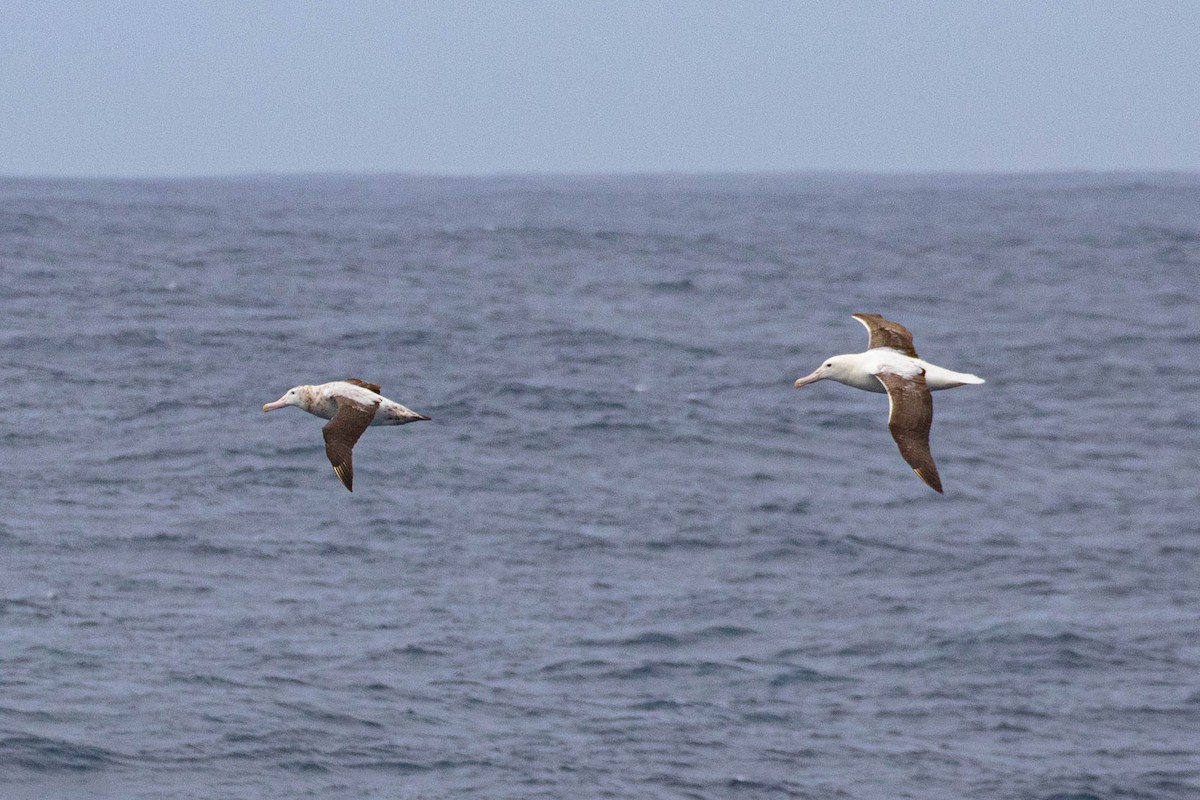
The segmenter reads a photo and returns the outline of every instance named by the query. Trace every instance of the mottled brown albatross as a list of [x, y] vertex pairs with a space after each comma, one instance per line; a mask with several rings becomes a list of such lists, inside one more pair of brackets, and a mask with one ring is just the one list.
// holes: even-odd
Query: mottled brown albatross
[[322, 428], [328, 458], [334, 471], [348, 490], [353, 491], [352, 449], [367, 427], [383, 425], [400, 425], [430, 418], [382, 396], [380, 386], [354, 378], [317, 385], [301, 385], [293, 387], [278, 400], [262, 406], [265, 412], [291, 405], [331, 421]]

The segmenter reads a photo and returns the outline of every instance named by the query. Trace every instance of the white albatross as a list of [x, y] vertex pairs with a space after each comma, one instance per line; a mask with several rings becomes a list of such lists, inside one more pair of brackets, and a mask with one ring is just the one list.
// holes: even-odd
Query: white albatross
[[920, 359], [913, 345], [912, 334], [902, 325], [884, 319], [880, 314], [853, 314], [870, 333], [868, 350], [862, 353], [839, 355], [829, 358], [812, 373], [795, 381], [796, 389], [827, 378], [869, 392], [888, 393], [890, 403], [889, 428], [902, 456], [922, 480], [939, 493], [944, 492], [929, 445], [929, 437], [933, 413], [931, 391], [971, 384], [984, 384], [984, 380], [973, 374], [954, 372]]
[[334, 471], [348, 490], [353, 491], [352, 449], [367, 427], [383, 425], [400, 425], [430, 418], [382, 396], [380, 386], [353, 378], [316, 385], [300, 385], [292, 388], [276, 401], [262, 405], [265, 412], [288, 406], [296, 406], [316, 416], [330, 420], [322, 429], [328, 457]]

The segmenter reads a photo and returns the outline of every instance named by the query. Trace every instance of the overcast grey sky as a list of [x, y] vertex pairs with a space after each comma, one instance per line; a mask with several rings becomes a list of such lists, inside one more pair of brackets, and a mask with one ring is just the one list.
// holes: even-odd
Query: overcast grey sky
[[186, 175], [327, 171], [444, 173], [793, 171], [797, 170], [988, 171], [1200, 169], [1200, 2], [905, 1], [847, 2], [596, 0], [378, 1], [186, 0], [0, 0], [0, 175]]

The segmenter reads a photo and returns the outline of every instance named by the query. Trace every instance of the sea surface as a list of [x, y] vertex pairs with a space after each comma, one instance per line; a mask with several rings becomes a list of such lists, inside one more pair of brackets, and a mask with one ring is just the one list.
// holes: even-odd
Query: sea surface
[[[1193, 800], [1200, 797], [1200, 174], [1029, 176], [306, 177], [143, 181], [0, 180], [0, 793], [4, 800], [180, 798], [638, 798], [810, 798], [814, 800]], [[797, 392], [791, 383], [833, 354], [866, 349], [854, 312], [878, 312], [911, 328], [922, 357], [988, 382], [935, 394], [933, 448], [947, 493], [936, 495], [902, 461], [886, 429], [887, 398], [826, 381]], [[317, 419], [296, 409], [260, 411], [294, 384], [362, 377], [433, 421], [368, 431], [355, 449], [355, 492], [347, 493], [329, 468]]]

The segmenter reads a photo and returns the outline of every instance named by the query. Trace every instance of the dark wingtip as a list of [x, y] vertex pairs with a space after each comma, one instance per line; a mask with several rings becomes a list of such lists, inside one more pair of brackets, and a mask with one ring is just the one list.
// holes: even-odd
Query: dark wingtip
[[339, 466], [334, 466], [333, 470], [335, 474], [343, 484], [347, 490], [353, 492], [352, 484], [353, 478], [352, 474], [348, 476], [345, 473]]
[[914, 468], [914, 471], [917, 476], [931, 488], [940, 494], [944, 494], [940, 479], [936, 472], [934, 474], [927, 476], [920, 470]]

